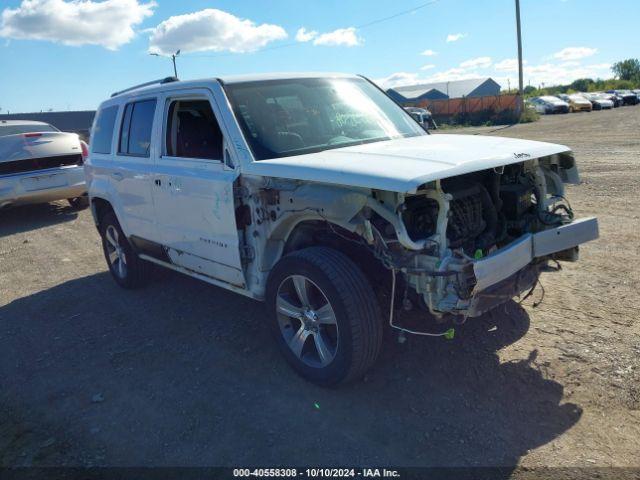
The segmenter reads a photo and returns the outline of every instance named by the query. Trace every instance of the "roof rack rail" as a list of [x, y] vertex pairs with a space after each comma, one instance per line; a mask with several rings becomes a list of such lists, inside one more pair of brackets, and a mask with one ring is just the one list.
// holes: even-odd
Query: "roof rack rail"
[[121, 94], [141, 88], [157, 84], [162, 84], [176, 82], [180, 80], [176, 77], [172, 76], [156, 80], [147, 82], [137, 85], [131, 87], [120, 91], [114, 92], [111, 96], [112, 98]]

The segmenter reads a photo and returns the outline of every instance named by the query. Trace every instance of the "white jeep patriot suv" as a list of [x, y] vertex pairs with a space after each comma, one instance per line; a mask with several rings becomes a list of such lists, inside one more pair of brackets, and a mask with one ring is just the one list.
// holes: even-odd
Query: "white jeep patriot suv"
[[85, 166], [93, 215], [102, 237], [105, 258], [116, 282], [127, 289], [142, 285], [153, 263], [265, 302], [273, 331], [286, 360], [305, 378], [323, 385], [342, 383], [359, 377], [373, 364], [381, 346], [384, 315], [393, 328], [403, 329], [393, 320], [394, 303], [406, 309], [423, 308], [426, 328], [434, 319], [443, 322], [473, 318], [535, 287], [541, 271], [557, 260], [577, 261], [578, 245], [598, 237], [596, 218], [575, 219], [564, 193], [564, 184], [580, 182], [570, 148], [553, 144], [485, 136], [429, 135], [413, 118], [366, 78], [346, 75], [291, 74], [185, 81], [169, 78], [120, 91], [100, 105], [92, 130], [90, 154]]

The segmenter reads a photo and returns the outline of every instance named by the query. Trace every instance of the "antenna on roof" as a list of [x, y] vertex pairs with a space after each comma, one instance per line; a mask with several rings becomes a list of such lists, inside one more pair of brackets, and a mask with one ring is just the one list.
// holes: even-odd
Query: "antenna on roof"
[[151, 56], [156, 56], [160, 57], [171, 58], [172, 60], [174, 72], [174, 77], [178, 78], [176, 63], [176, 59], [180, 54], [181, 50], [179, 48], [175, 53], [169, 56], [170, 55], [163, 55], [159, 53], [155, 52], [150, 53]]

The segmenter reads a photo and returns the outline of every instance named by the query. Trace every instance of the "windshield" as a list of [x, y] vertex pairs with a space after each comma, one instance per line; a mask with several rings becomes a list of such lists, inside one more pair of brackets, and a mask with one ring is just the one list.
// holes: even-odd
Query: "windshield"
[[46, 124], [14, 124], [2, 125], [0, 122], [0, 137], [5, 136], [28, 133], [53, 132], [59, 131], [54, 127], [50, 125]]
[[229, 84], [225, 88], [239, 123], [256, 159], [261, 160], [287, 156], [298, 155], [365, 143], [427, 134], [413, 118], [376, 87], [364, 79], [356, 78], [310, 78], [263, 81]]

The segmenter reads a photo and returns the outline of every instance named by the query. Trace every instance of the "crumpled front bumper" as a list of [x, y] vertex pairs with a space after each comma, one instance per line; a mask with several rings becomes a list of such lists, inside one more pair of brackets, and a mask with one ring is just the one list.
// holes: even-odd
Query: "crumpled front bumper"
[[473, 293], [480, 292], [493, 285], [509, 277], [526, 266], [536, 258], [544, 257], [557, 252], [563, 251], [598, 238], [598, 225], [596, 217], [588, 217], [555, 228], [551, 228], [534, 234], [526, 234], [508, 246], [480, 260], [474, 261], [473, 268], [476, 279], [476, 283]]
[[[557, 227], [548, 229], [537, 233], [524, 235], [509, 245], [481, 259], [475, 260], [466, 260], [464, 265], [450, 263], [451, 270], [472, 272], [474, 278], [473, 287], [468, 298], [461, 298], [457, 295], [445, 294], [434, 307], [437, 312], [458, 314], [468, 317], [476, 317], [489, 310], [530, 289], [536, 283], [540, 270], [541, 264], [546, 263], [543, 259], [551, 257], [555, 254], [573, 249], [581, 244], [599, 238], [598, 223], [596, 217], [588, 217]], [[452, 276], [452, 282], [458, 277]]]

